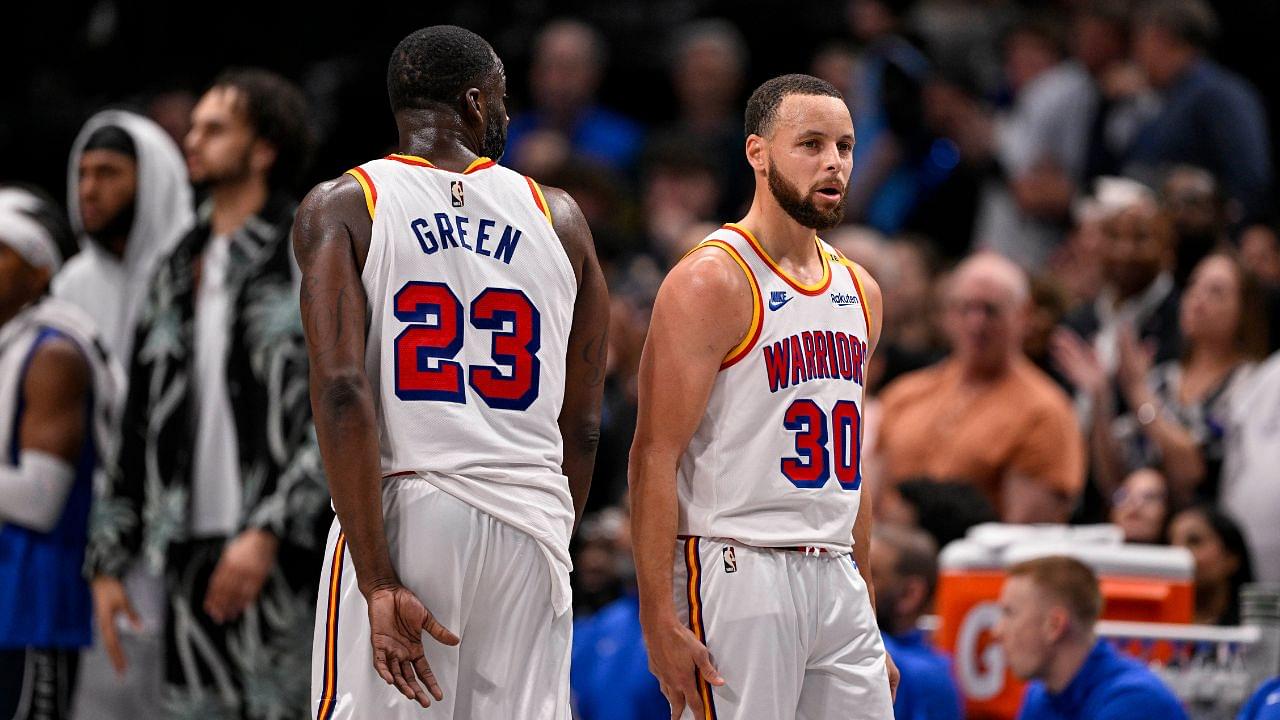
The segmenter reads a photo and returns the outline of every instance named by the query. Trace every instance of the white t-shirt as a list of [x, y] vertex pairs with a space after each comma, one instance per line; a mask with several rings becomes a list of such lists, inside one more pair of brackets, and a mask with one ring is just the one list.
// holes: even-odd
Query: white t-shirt
[[231, 298], [226, 285], [229, 258], [230, 236], [212, 237], [204, 253], [200, 281], [195, 301], [194, 344], [195, 449], [193, 461], [192, 537], [228, 537], [237, 530], [241, 498], [237, 436], [227, 388], [226, 363], [230, 336]]
[[1223, 506], [1240, 524], [1251, 552], [1256, 580], [1269, 582], [1280, 582], [1280, 532], [1276, 527], [1276, 520], [1280, 515], [1280, 389], [1280, 353], [1276, 353], [1256, 368], [1245, 392], [1235, 393], [1225, 454], [1220, 498]]

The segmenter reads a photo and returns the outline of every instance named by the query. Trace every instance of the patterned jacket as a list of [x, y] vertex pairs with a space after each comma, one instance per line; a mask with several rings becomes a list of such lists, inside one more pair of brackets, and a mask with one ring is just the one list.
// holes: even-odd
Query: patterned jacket
[[[242, 488], [241, 529], [255, 527], [270, 530], [283, 542], [310, 549], [322, 545], [328, 518], [328, 494], [322, 473], [309, 404], [307, 359], [288, 238], [296, 203], [275, 196], [232, 236], [227, 284], [233, 301], [229, 321], [230, 340], [226, 365], [229, 398], [237, 433]], [[194, 304], [199, 256], [210, 236], [210, 202], [200, 208], [198, 224], [158, 268], [140, 318], [129, 370], [129, 389], [123, 413], [118, 457], [92, 513], [87, 571], [120, 577], [134, 560], [141, 559], [158, 571], [164, 568], [168, 545], [189, 539], [194, 441]]]

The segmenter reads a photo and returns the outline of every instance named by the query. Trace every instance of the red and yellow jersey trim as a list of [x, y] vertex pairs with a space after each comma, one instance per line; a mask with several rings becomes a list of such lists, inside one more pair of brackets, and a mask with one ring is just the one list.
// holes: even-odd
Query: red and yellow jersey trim
[[328, 592], [323, 674], [323, 690], [316, 718], [320, 720], [330, 720], [336, 705], [337, 641], [341, 581], [346, 543], [344, 532], [340, 532], [335, 545], [331, 568], [331, 575]]
[[736, 223], [728, 223], [722, 227], [736, 232], [744, 238], [764, 263], [777, 275], [795, 290], [805, 295], [814, 296], [821, 294], [829, 287], [832, 275], [829, 261], [818, 239], [814, 236], [814, 243], [823, 266], [823, 275], [817, 283], [806, 285], [797, 281], [785, 271], [771, 258], [751, 232], [744, 227]]
[[847, 268], [853, 282], [860, 301], [859, 303], [866, 325], [868, 336], [868, 343], [874, 335], [868, 299], [865, 292], [857, 271], [858, 267], [855, 263], [845, 257], [837, 252], [838, 261]]
[[748, 281], [752, 294], [752, 319], [748, 331], [739, 343], [728, 352], [720, 366], [720, 370], [724, 370], [738, 362], [749, 353], [761, 335], [764, 313], [762, 296], [757, 280], [744, 259], [734, 247], [721, 240], [709, 239], [701, 243], [691, 250], [686, 255], [705, 247], [716, 247], [726, 252], [742, 270]]
[[377, 200], [377, 192], [372, 180], [363, 168], [357, 167], [345, 172], [352, 176], [359, 184], [363, 191], [367, 208], [371, 220], [374, 218]]
[[[689, 627], [699, 641], [705, 646], [707, 642], [705, 628], [705, 621], [700, 590], [701, 568], [698, 550], [699, 538], [689, 537], [684, 540], [685, 561], [688, 578], [687, 593], [689, 612]], [[695, 668], [696, 681], [703, 708], [702, 720], [717, 720], [717, 714], [710, 685]]]
[[[391, 160], [414, 166], [438, 169], [439, 168], [424, 158], [417, 156], [394, 153], [387, 156], [385, 159]], [[469, 174], [496, 165], [495, 161], [487, 157], [478, 157], [469, 164], [467, 168], [463, 170], [461, 174]]]
[[539, 184], [530, 177], [525, 176], [526, 181], [529, 185], [530, 191], [533, 197], [534, 203], [546, 219], [548, 223], [554, 227], [554, 223], [544, 194]]

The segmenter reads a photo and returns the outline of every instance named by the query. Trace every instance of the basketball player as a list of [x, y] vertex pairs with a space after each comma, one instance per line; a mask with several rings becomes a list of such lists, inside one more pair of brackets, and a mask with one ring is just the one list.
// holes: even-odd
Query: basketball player
[[378, 717], [569, 719], [570, 642], [569, 536], [586, 499], [595, 452], [604, 371], [608, 296], [584, 217], [570, 196], [499, 166], [507, 127], [504, 67], [487, 42], [463, 28], [435, 25], [410, 34], [394, 50], [388, 70], [388, 88], [402, 152], [367, 163], [313, 190], [299, 211], [294, 243], [303, 275], [301, 303], [311, 360], [311, 390], [318, 439], [336, 510], [320, 595], [313, 658], [313, 696], [320, 720]]
[[673, 718], [891, 718], [891, 672], [875, 621], [868, 558], [870, 530], [869, 502], [861, 502], [860, 431], [865, 369], [880, 330], [881, 294], [873, 278], [814, 235], [837, 226], [844, 212], [855, 137], [849, 112], [836, 87], [807, 75], [787, 75], [766, 82], [752, 94], [746, 112], [746, 156], [757, 182], [752, 205], [744, 220], [719, 228], [672, 269], [658, 294], [640, 369], [639, 414], [630, 467], [634, 543], [644, 632], [652, 669], [671, 704]]

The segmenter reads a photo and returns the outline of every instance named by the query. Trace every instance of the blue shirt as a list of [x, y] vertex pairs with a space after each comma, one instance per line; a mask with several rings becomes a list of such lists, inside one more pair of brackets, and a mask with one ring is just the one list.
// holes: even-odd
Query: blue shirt
[[1191, 164], [1207, 169], [1220, 179], [1227, 195], [1241, 202], [1246, 212], [1246, 221], [1258, 219], [1270, 209], [1272, 176], [1270, 142], [1264, 107], [1256, 90], [1242, 78], [1210, 60], [1200, 59], [1161, 94], [1164, 104], [1159, 114], [1135, 136], [1125, 159], [1126, 174], [1150, 176], [1173, 164]]
[[[92, 499], [92, 476], [96, 461], [91, 428], [86, 426], [84, 447], [77, 463], [74, 483], [56, 525], [48, 532], [39, 532], [13, 524], [4, 524], [0, 531], [0, 650], [27, 647], [49, 648], [69, 648], [87, 646], [91, 641], [92, 602], [83, 573], [89, 512]], [[7, 439], [5, 462], [16, 466], [19, 459], [19, 431], [26, 403], [20, 392], [16, 408], [0, 408], [0, 412], [15, 412], [12, 437]], [[66, 336], [51, 329], [42, 329], [28, 352], [21, 372], [24, 379], [35, 350], [48, 339]], [[94, 416], [91, 406], [85, 417]]]
[[1028, 685], [1018, 720], [1130, 720], [1134, 718], [1159, 718], [1163, 720], [1187, 720], [1185, 712], [1177, 699], [1157, 676], [1136, 660], [1119, 654], [1104, 640], [1098, 640], [1082, 666], [1062, 693], [1050, 693], [1039, 680]]
[[951, 662], [946, 656], [929, 646], [923, 633], [917, 630], [901, 635], [882, 634], [885, 647], [900, 671], [900, 681], [894, 706], [895, 720], [959, 720], [963, 717], [959, 694], [951, 672]]
[[1240, 711], [1237, 720], [1280, 720], [1280, 677], [1276, 677], [1262, 684]]
[[[582, 112], [568, 131], [567, 139], [575, 155], [580, 155], [617, 171], [625, 172], [630, 169], [642, 148], [644, 137], [643, 129], [635, 122], [617, 113], [598, 107], [590, 107]], [[529, 134], [544, 127], [545, 119], [537, 112], [518, 115], [509, 122], [507, 143], [513, 163], [520, 163], [521, 145]]]
[[671, 717], [670, 706], [661, 692], [658, 681], [650, 672], [639, 619], [638, 597], [632, 593], [605, 606], [595, 614], [574, 622], [571, 676], [571, 685], [578, 717], [582, 720], [667, 720]]

